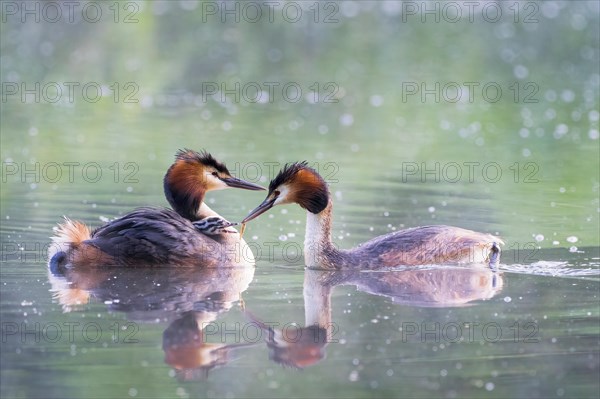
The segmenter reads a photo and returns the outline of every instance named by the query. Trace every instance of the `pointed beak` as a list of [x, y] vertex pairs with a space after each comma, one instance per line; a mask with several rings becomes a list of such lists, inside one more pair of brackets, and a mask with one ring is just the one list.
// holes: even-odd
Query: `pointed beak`
[[237, 178], [231, 177], [227, 177], [229, 178], [221, 178], [222, 181], [230, 187], [235, 188], [239, 188], [243, 189], [256, 191], [261, 190], [265, 190], [265, 188], [259, 185], [252, 183]]
[[261, 204], [252, 211], [250, 213], [242, 222], [242, 223], [246, 223], [249, 221], [254, 219], [263, 213], [267, 211], [273, 207], [275, 202], [276, 198], [271, 198], [267, 197]]

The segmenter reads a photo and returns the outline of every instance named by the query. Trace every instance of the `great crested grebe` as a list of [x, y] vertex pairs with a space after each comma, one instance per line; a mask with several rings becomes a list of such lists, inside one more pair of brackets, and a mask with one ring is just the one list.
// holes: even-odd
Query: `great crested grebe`
[[307, 210], [307, 221], [304, 246], [305, 265], [310, 268], [337, 269], [357, 268], [369, 269], [407, 265], [477, 263], [488, 262], [492, 268], [499, 262], [501, 240], [493, 235], [480, 233], [456, 227], [437, 225], [411, 228], [380, 236], [349, 250], [338, 250], [331, 240], [332, 210], [332, 200], [326, 183], [320, 175], [304, 161], [291, 164], [287, 164], [270, 183], [267, 198], [245, 218], [242, 223], [250, 221], [276, 205], [295, 203]]
[[[48, 252], [50, 270], [57, 271], [66, 266], [89, 265], [152, 266], [165, 265], [216, 266], [224, 263], [231, 264], [233, 257], [245, 264], [253, 263], [247, 246], [231, 223], [222, 218], [202, 201], [207, 191], [233, 187], [251, 190], [265, 190], [261, 186], [232, 177], [226, 166], [208, 153], [185, 149], [177, 152], [174, 163], [169, 168], [164, 178], [164, 193], [173, 209], [148, 207], [139, 208], [92, 231], [89, 227], [80, 222], [68, 220], [59, 225]], [[236, 255], [235, 251], [244, 251], [244, 256]]]

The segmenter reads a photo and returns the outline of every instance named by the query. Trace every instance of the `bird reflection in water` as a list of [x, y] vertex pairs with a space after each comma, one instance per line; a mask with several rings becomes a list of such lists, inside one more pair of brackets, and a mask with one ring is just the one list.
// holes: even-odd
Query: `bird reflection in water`
[[167, 364], [174, 368], [179, 380], [205, 379], [211, 369], [221, 366], [232, 360], [234, 351], [250, 345], [243, 343], [208, 343], [203, 329], [242, 300], [241, 295], [248, 287], [254, 276], [254, 268], [221, 266], [214, 268], [177, 268], [169, 267], [148, 269], [141, 273], [138, 269], [109, 267], [71, 268], [58, 275], [49, 270], [49, 279], [54, 299], [61, 305], [64, 312], [79, 310], [91, 301], [106, 303], [110, 311], [124, 312], [129, 321], [137, 323], [169, 323], [163, 334], [162, 346]]
[[271, 360], [283, 365], [298, 368], [303, 368], [316, 364], [325, 357], [325, 348], [328, 343], [336, 341], [337, 326], [332, 320], [331, 294], [334, 287], [344, 285], [354, 285], [360, 291], [389, 298], [394, 304], [421, 307], [454, 307], [467, 306], [476, 301], [490, 299], [498, 294], [503, 288], [503, 277], [501, 273], [485, 268], [444, 267], [442, 268], [410, 268], [405, 270], [389, 271], [326, 271], [306, 269], [303, 290], [305, 313], [305, 326], [294, 330], [280, 330], [272, 328], [247, 311], [248, 317], [265, 331], [266, 343], [269, 349]]
[[234, 350], [245, 347], [257, 345], [253, 343], [235, 343], [231, 344], [206, 342], [206, 338], [202, 327], [207, 325], [205, 320], [198, 320], [198, 312], [188, 312], [170, 324], [163, 334], [163, 350], [165, 354], [165, 362], [175, 369], [179, 379], [185, 381], [206, 379], [210, 370], [224, 365], [231, 361]]

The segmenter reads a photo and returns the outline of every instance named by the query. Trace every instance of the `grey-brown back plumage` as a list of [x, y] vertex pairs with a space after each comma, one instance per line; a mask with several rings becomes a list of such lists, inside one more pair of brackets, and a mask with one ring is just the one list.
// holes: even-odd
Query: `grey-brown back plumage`
[[173, 210], [164, 208], [142, 207], [93, 231], [92, 236], [86, 243], [95, 247], [115, 258], [120, 263], [147, 265], [147, 264], [166, 265], [184, 262], [189, 263], [193, 258], [197, 258], [198, 263], [204, 265], [211, 265], [220, 262], [221, 258], [220, 243], [208, 236], [199, 233], [190, 220], [185, 219]]
[[[451, 226], [433, 225], [406, 229], [377, 237], [352, 250], [351, 253], [358, 255], [360, 259], [369, 259], [372, 266], [385, 265], [415, 265], [431, 263], [476, 263], [485, 254], [489, 253], [489, 250], [497, 238], [491, 235]], [[476, 252], [481, 250], [481, 254]]]

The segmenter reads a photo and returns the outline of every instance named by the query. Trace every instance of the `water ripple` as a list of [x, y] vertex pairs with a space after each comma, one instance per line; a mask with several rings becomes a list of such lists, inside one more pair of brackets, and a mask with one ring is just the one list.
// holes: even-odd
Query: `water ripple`
[[520, 264], [500, 265], [498, 270], [509, 272], [522, 274], [546, 276], [567, 277], [600, 276], [600, 262], [593, 260], [586, 264], [586, 265], [591, 267], [580, 267], [584, 265], [580, 265], [575, 266], [569, 262], [559, 261], [540, 261], [530, 264]]

